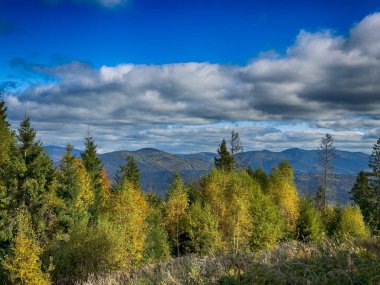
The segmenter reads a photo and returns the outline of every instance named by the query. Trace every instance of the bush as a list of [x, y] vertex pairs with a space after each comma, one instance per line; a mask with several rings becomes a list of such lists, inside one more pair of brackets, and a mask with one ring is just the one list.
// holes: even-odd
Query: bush
[[55, 251], [53, 259], [55, 263], [55, 276], [62, 278], [84, 278], [91, 273], [127, 268], [127, 260], [125, 256], [125, 250], [123, 242], [123, 231], [118, 228], [118, 226], [111, 223], [104, 218], [100, 218], [99, 222], [96, 226], [88, 227], [84, 223], [76, 225], [71, 232], [67, 241], [62, 241]]
[[369, 238], [369, 232], [366, 226], [362, 215], [359, 206], [348, 206], [342, 209], [340, 213], [338, 222], [337, 227], [337, 235], [344, 238]]

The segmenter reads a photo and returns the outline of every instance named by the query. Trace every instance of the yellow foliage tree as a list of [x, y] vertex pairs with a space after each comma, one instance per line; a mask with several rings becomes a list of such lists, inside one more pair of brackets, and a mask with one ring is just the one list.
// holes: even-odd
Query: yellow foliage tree
[[125, 180], [119, 188], [118, 192], [115, 193], [110, 200], [108, 208], [108, 214], [110, 221], [119, 226], [123, 233], [125, 246], [126, 255], [132, 266], [133, 265], [139, 263], [143, 258], [148, 229], [147, 219], [149, 215], [150, 211], [149, 205], [140, 189], [136, 189], [132, 184]]
[[41, 264], [40, 255], [42, 254], [42, 250], [37, 241], [31, 225], [31, 220], [28, 214], [20, 212], [17, 217], [17, 234], [12, 249], [12, 255], [6, 257], [2, 264], [6, 270], [8, 270], [12, 284], [37, 285], [46, 285], [51, 284], [51, 280], [49, 274], [42, 271], [41, 268]]
[[239, 251], [244, 250], [248, 248], [252, 229], [252, 218], [250, 214], [250, 206], [255, 192], [260, 191], [260, 185], [254, 180], [244, 171], [228, 171], [213, 169], [208, 175], [204, 177], [202, 182], [204, 190], [203, 195], [205, 202], [209, 204], [218, 217], [219, 227], [223, 241], [223, 247], [228, 250]]
[[179, 235], [183, 232], [184, 228], [184, 222], [189, 205], [188, 196], [183, 183], [182, 179], [179, 174], [176, 174], [174, 178], [173, 182], [167, 194], [167, 199], [164, 210], [165, 214], [165, 225], [168, 231], [171, 240], [176, 247], [177, 255], [178, 257], [180, 254], [180, 246]]
[[278, 206], [282, 215], [285, 217], [288, 230], [291, 234], [295, 232], [296, 228], [297, 221], [299, 216], [300, 201], [294, 181], [293, 171], [291, 166], [289, 162], [283, 161], [276, 167], [274, 167], [269, 177], [268, 187], [269, 191], [268, 190], [269, 195], [273, 198], [273, 200]]
[[337, 234], [342, 237], [361, 238], [369, 238], [369, 231], [366, 226], [361, 212], [359, 206], [347, 206], [342, 209], [339, 216], [339, 220], [337, 228]]
[[78, 180], [78, 184], [80, 188], [79, 191], [77, 198], [76, 196], [75, 206], [80, 210], [86, 211], [91, 204], [93, 204], [94, 200], [94, 194], [92, 190], [91, 189], [91, 179], [83, 163], [80, 159], [75, 158], [74, 163], [76, 168]]

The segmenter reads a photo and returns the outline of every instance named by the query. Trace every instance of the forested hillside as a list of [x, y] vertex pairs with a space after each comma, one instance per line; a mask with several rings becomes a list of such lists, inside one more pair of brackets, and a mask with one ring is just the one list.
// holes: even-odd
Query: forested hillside
[[[326, 171], [324, 184], [319, 185], [317, 193], [312, 196], [303, 195], [296, 188], [292, 163], [286, 160], [277, 161], [268, 172], [261, 166], [253, 168], [244, 164], [233, 146], [229, 149], [224, 138], [217, 149], [217, 154], [211, 169], [207, 160], [180, 157], [152, 149], [145, 149], [131, 153], [114, 153], [98, 156], [96, 143], [90, 133], [84, 139], [84, 149], [79, 155], [69, 143], [56, 166], [39, 140], [29, 118], [25, 117], [16, 131], [12, 130], [7, 118], [7, 111], [4, 101], [0, 101], [0, 284], [206, 284], [261, 284], [265, 283], [310, 284], [373, 284], [380, 282], [380, 262], [378, 233], [380, 229], [379, 195], [380, 179], [380, 139], [376, 142], [369, 160], [369, 171], [359, 173], [351, 192], [352, 203], [348, 205], [333, 204], [331, 177]], [[139, 165], [159, 172], [164, 180], [175, 171], [164, 197], [142, 190]], [[203, 167], [201, 177], [187, 184], [177, 169], [196, 170]], [[119, 162], [114, 181], [110, 180], [105, 167], [107, 160]], [[231, 140], [236, 139], [238, 133], [233, 131]], [[332, 144], [331, 136], [326, 133], [326, 138]]]

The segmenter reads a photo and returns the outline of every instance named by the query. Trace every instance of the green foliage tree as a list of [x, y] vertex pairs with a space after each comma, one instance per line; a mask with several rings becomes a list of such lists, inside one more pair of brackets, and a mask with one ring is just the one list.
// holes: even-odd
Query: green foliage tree
[[168, 231], [170, 239], [176, 250], [176, 255], [179, 256], [181, 252], [180, 251], [181, 244], [180, 239], [181, 234], [185, 233], [185, 227], [184, 227], [189, 205], [189, 200], [188, 195], [181, 177], [177, 172], [174, 177], [173, 181], [167, 193], [167, 197], [164, 211], [165, 213], [165, 217], [166, 227]]
[[68, 239], [60, 242], [59, 247], [55, 249], [53, 255], [55, 263], [54, 275], [58, 278], [67, 278], [76, 279], [85, 278], [92, 273], [105, 272], [113, 270], [120, 270], [128, 267], [128, 256], [126, 255], [124, 235], [124, 230], [104, 217], [99, 217], [98, 223], [88, 226], [86, 223], [80, 222], [74, 225]]
[[233, 170], [235, 165], [235, 161], [233, 155], [228, 151], [225, 139], [223, 139], [217, 151], [219, 156], [219, 158], [215, 158], [215, 167], [218, 169], [223, 169], [228, 171]]
[[151, 208], [151, 212], [147, 220], [148, 226], [148, 233], [144, 253], [144, 259], [150, 262], [161, 261], [167, 259], [170, 255], [170, 250], [169, 237], [167, 231], [165, 230], [165, 226], [161, 209], [161, 204], [156, 198], [151, 195], [150, 198], [154, 199], [150, 204]]
[[301, 240], [308, 241], [317, 241], [323, 237], [324, 231], [324, 226], [321, 214], [318, 209], [313, 199], [309, 197], [302, 197], [300, 204], [300, 214], [297, 223], [298, 235]]
[[0, 103], [0, 259], [9, 248], [13, 237], [13, 229], [15, 217], [16, 217], [17, 201], [19, 178], [22, 177], [25, 170], [25, 166], [16, 143], [16, 134], [10, 129], [10, 124], [7, 119], [7, 109], [3, 100], [1, 100]]
[[356, 178], [356, 182], [350, 192], [352, 196], [351, 199], [359, 206], [366, 224], [373, 230], [375, 230], [377, 225], [376, 221], [380, 218], [375, 216], [376, 204], [374, 198], [373, 192], [373, 188], [371, 188], [369, 184], [369, 180], [367, 175], [364, 171], [360, 171]]
[[202, 255], [209, 254], [214, 254], [220, 248], [221, 242], [221, 238], [220, 233], [218, 229], [218, 223], [217, 216], [213, 213], [211, 208], [209, 204], [202, 206], [200, 202], [197, 201], [191, 205], [189, 211], [187, 218], [186, 224], [190, 239], [190, 246], [194, 252]]
[[91, 205], [90, 210], [91, 218], [91, 222], [96, 222], [98, 218], [102, 202], [104, 198], [104, 191], [102, 183], [103, 179], [103, 165], [101, 159], [97, 155], [97, 147], [95, 143], [94, 139], [89, 132], [84, 142], [85, 149], [81, 154], [81, 158], [88, 174], [90, 178], [91, 184], [91, 188], [94, 194], [94, 203]]
[[252, 233], [250, 239], [250, 245], [252, 249], [263, 248], [269, 248], [275, 245], [275, 243], [283, 237], [284, 237], [286, 228], [285, 219], [280, 213], [278, 206], [274, 204], [270, 197], [265, 195], [260, 192], [256, 192], [251, 203], [250, 210], [250, 214], [252, 218]]
[[36, 139], [36, 131], [31, 126], [30, 119], [25, 117], [18, 130], [18, 144], [26, 169], [26, 170], [19, 179], [19, 188], [17, 200], [20, 206], [25, 205], [32, 216], [32, 221], [35, 226], [40, 227], [43, 225], [43, 218], [41, 210], [46, 201], [46, 197], [53, 179], [53, 163], [40, 141]]
[[140, 178], [140, 174], [139, 169], [133, 157], [134, 156], [129, 155], [127, 158], [127, 165], [125, 166], [120, 166], [120, 167], [116, 175], [116, 183], [118, 184], [120, 183], [124, 180], [128, 180], [130, 184], [137, 189], [141, 189]]
[[286, 222], [288, 230], [290, 234], [295, 234], [296, 226], [297, 221], [299, 216], [299, 206], [300, 200], [294, 182], [293, 170], [289, 162], [283, 161], [276, 167], [274, 167], [269, 177], [268, 186], [268, 193], [279, 208], [281, 213], [286, 218]]
[[253, 174], [253, 178], [257, 180], [260, 184], [261, 188], [264, 193], [267, 193], [268, 191], [268, 176], [262, 167], [260, 167], [256, 169], [256, 170]]
[[49, 274], [42, 271], [41, 266], [42, 265], [40, 257], [42, 253], [42, 249], [39, 244], [32, 228], [31, 220], [28, 214], [20, 211], [17, 216], [17, 233], [12, 248], [12, 253], [3, 260], [2, 264], [9, 274], [12, 284], [44, 285], [52, 284]]
[[69, 232], [74, 224], [84, 220], [89, 221], [89, 209], [94, 201], [94, 194], [91, 189], [91, 182], [88, 174], [82, 161], [70, 154], [73, 148], [69, 143], [66, 147], [66, 151], [61, 160], [57, 173], [57, 181], [55, 189], [58, 198], [63, 201], [63, 207], [60, 211], [60, 223], [64, 232]]

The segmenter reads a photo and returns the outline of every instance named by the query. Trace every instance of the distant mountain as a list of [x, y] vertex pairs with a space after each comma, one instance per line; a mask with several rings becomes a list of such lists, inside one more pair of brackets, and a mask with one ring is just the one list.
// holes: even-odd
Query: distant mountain
[[[65, 147], [53, 146], [45, 146], [45, 148], [49, 155], [51, 159], [55, 162], [59, 162], [61, 160], [62, 154], [63, 156], [66, 152], [66, 148]], [[81, 151], [77, 149], [73, 149], [72, 154], [77, 157], [81, 157], [80, 156]]]
[[113, 178], [120, 165], [126, 164], [126, 159], [128, 155], [133, 156], [141, 172], [141, 180], [142, 186], [145, 191], [153, 191], [163, 196], [171, 183], [174, 173], [179, 172], [186, 182], [198, 178], [207, 172], [210, 168], [211, 164], [204, 160], [196, 158], [186, 158], [151, 148], [146, 148], [136, 151], [118, 151], [99, 155], [101, 158], [109, 176]]
[[[203, 152], [191, 154], [173, 154], [151, 148], [145, 148], [137, 151], [117, 151], [98, 155], [102, 160], [109, 176], [113, 178], [120, 165], [125, 164], [128, 155], [133, 156], [141, 172], [141, 182], [144, 190], [158, 193], [160, 195], [164, 195], [171, 183], [174, 172], [179, 172], [186, 182], [200, 177], [206, 173], [212, 167], [216, 154], [208, 152]], [[309, 193], [314, 194], [319, 184], [319, 171], [318, 160], [319, 158], [317, 150], [305, 150], [296, 148], [292, 148], [279, 152], [272, 152], [267, 150], [259, 151], [249, 151], [244, 153], [243, 159], [246, 165], [250, 165], [254, 169], [261, 166], [268, 173], [283, 160], [289, 161], [293, 168], [295, 175], [295, 182], [300, 193], [304, 194]], [[336, 175], [333, 189], [336, 189], [336, 200], [344, 203], [348, 201], [349, 197], [348, 191], [352, 188], [357, 172], [368, 169], [368, 154], [358, 152], [336, 151], [337, 156], [333, 164], [336, 170]], [[66, 149], [62, 147], [48, 146], [46, 148], [54, 161], [59, 161]], [[80, 156], [80, 150], [73, 150], [74, 155]]]

